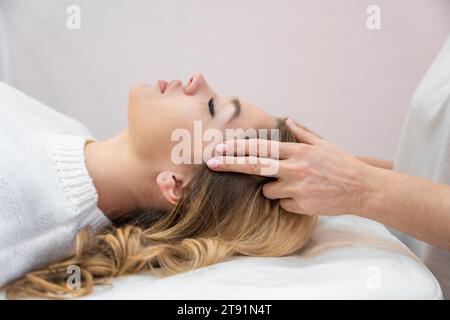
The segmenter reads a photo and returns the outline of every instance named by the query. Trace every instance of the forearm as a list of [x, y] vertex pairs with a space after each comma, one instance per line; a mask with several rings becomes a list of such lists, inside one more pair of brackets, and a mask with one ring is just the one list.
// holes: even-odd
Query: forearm
[[450, 186], [388, 170], [371, 168], [367, 181], [367, 189], [364, 195], [360, 215], [379, 222], [399, 230], [419, 239], [450, 251]]
[[356, 157], [360, 160], [372, 166], [384, 169], [387, 169], [392, 170], [393, 168], [393, 162], [391, 161], [380, 159], [368, 157]]

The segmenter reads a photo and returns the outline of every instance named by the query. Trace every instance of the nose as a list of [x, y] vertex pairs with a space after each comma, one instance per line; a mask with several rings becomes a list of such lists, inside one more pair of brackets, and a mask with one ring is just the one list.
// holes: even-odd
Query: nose
[[199, 73], [193, 75], [190, 79], [188, 84], [185, 88], [185, 94], [188, 95], [193, 95], [197, 93], [203, 89], [207, 88], [207, 84], [205, 79], [203, 75]]

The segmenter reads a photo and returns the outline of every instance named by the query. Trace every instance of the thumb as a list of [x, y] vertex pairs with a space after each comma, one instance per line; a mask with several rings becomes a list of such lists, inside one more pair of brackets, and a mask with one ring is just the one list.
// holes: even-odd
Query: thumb
[[297, 125], [292, 118], [287, 118], [285, 122], [288, 127], [291, 131], [298, 142], [305, 143], [313, 145], [316, 145], [322, 142], [322, 139], [318, 136], [313, 133], [309, 130], [302, 126]]

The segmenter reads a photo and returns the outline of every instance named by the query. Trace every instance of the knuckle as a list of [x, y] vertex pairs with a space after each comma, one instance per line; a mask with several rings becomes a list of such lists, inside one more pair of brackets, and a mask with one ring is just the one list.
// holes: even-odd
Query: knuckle
[[247, 166], [249, 170], [252, 174], [257, 174], [259, 171], [259, 164], [257, 163], [251, 162], [247, 164]]
[[306, 153], [307, 153], [309, 149], [309, 145], [305, 144], [298, 144], [295, 149], [294, 154], [296, 156], [300, 157], [304, 157]]
[[245, 153], [250, 155], [257, 154], [258, 146], [257, 141], [253, 140], [254, 139], [250, 139], [248, 140], [243, 140], [243, 148], [242, 148]]
[[294, 163], [289, 163], [287, 164], [285, 169], [288, 174], [289, 175], [296, 178], [301, 179], [305, 178], [308, 174], [308, 166], [307, 162], [303, 161], [298, 162]]
[[294, 148], [292, 153], [294, 157], [301, 157], [303, 153], [303, 147], [300, 145], [296, 146], [294, 147], [296, 148]]
[[265, 140], [260, 148], [263, 153], [264, 151], [264, 155], [275, 159], [279, 159], [281, 155], [289, 155], [288, 148], [288, 147], [275, 141], [271, 141]]
[[306, 169], [307, 165], [305, 161], [304, 160], [300, 160], [298, 161], [294, 161], [286, 163], [286, 170], [292, 173], [302, 172], [302, 171]]
[[305, 160], [300, 161], [297, 165], [297, 170], [304, 172], [307, 172], [309, 170], [310, 166], [309, 161]]
[[233, 152], [236, 154], [245, 154], [247, 148], [247, 144], [246, 141], [243, 141], [239, 139], [236, 139], [234, 143], [234, 148]]

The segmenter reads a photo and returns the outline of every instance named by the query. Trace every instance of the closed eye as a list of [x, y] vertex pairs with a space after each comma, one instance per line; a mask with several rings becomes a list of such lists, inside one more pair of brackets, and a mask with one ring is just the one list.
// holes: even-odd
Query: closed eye
[[208, 103], [208, 105], [209, 111], [212, 117], [214, 117], [215, 113], [214, 104], [214, 98], [211, 98]]

